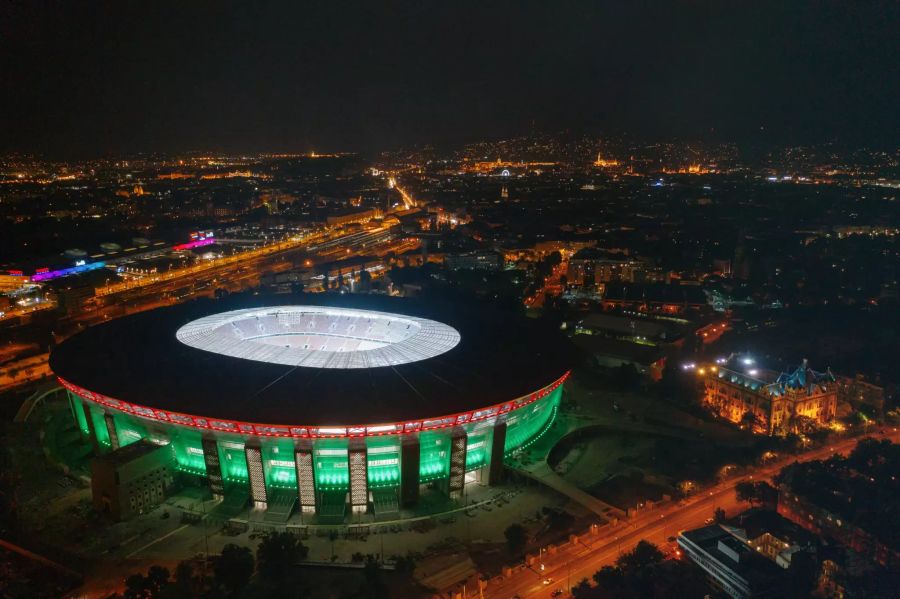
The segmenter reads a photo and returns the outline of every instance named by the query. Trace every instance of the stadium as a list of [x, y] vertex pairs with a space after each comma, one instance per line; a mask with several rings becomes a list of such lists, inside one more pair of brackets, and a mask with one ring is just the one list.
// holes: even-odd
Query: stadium
[[350, 513], [390, 513], [416, 505], [423, 491], [459, 498], [468, 480], [493, 485], [503, 477], [503, 458], [529, 446], [553, 424], [569, 370], [570, 354], [564, 336], [546, 324], [478, 306], [441, 305], [385, 296], [296, 295], [197, 301], [122, 318], [87, 329], [64, 342], [51, 353], [50, 366], [67, 392], [74, 422], [98, 455], [109, 455], [137, 441], [165, 448], [179, 479], [208, 488], [213, 495], [237, 505], [288, 513], [296, 511], [338, 521]]

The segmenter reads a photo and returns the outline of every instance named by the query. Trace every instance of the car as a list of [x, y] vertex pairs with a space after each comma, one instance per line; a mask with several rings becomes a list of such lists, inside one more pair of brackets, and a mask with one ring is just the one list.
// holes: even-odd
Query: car
[[551, 597], [558, 597], [564, 594], [564, 592], [561, 588], [557, 588], [551, 593]]
[[547, 578], [543, 580], [543, 584], [546, 585], [550, 585], [553, 581], [553, 579], [551, 578]]
[[673, 543], [671, 542], [676, 542], [677, 538], [676, 536], [669, 536], [667, 539], [668, 542]]
[[710, 517], [705, 520], [705, 524], [708, 525], [712, 524], [714, 522], [714, 518]]

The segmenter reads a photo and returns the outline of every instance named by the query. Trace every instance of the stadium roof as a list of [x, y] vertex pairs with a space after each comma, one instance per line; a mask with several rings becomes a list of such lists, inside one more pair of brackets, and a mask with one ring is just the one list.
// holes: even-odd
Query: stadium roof
[[[378, 424], [454, 414], [522, 397], [553, 383], [568, 371], [572, 363], [569, 344], [559, 331], [543, 322], [496, 311], [487, 306], [436, 303], [368, 295], [301, 294], [266, 296], [236, 296], [216, 301], [200, 300], [130, 316], [92, 327], [64, 342], [51, 353], [50, 366], [58, 376], [79, 387], [119, 400], [151, 408], [199, 416], [269, 424], [322, 425]], [[370, 310], [400, 316], [403, 330], [389, 338], [347, 339], [321, 331], [287, 330], [286, 342], [252, 338], [259, 314], [268, 328], [280, 318], [306, 319], [312, 311], [353, 316], [345, 310]], [[210, 328], [241, 346], [247, 338], [256, 344], [254, 360], [191, 346], [175, 337], [208, 316], [226, 328]], [[416, 338], [404, 329], [410, 323], [433, 328], [433, 348], [415, 347], [413, 359], [388, 365], [403, 341]], [[238, 331], [222, 313], [246, 309]], [[379, 356], [364, 368], [357, 363], [364, 350], [374, 350], [370, 357]], [[318, 343], [329, 344], [326, 352], [303, 351]], [[285, 306], [312, 306], [312, 310], [297, 312]], [[267, 359], [276, 354], [286, 358], [280, 363]], [[349, 345], [358, 341], [363, 345], [347, 352]], [[338, 362], [324, 367], [322, 360]]]

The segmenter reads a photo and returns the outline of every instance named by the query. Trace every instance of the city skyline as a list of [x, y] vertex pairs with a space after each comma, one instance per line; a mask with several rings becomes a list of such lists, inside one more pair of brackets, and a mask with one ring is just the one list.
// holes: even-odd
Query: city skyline
[[499, 0], [491, 3], [333, 2], [102, 2], [5, 2], [0, 8], [0, 316], [0, 598], [127, 599], [302, 597], [330, 599], [896, 599], [900, 576], [900, 114], [897, 110], [900, 3], [676, 0], [657, 2]]

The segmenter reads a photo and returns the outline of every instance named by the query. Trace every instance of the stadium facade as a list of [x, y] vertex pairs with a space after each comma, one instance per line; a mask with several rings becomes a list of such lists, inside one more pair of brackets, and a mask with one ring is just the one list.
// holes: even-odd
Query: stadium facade
[[468, 477], [490, 484], [502, 479], [504, 458], [533, 444], [553, 424], [568, 374], [566, 352], [559, 337], [538, 324], [482, 311], [440, 310], [402, 301], [302, 297], [303, 305], [252, 306], [229, 310], [220, 302], [198, 302], [114, 321], [79, 334], [55, 350], [50, 363], [68, 394], [74, 422], [100, 455], [142, 440], [169, 447], [176, 470], [220, 496], [262, 508], [274, 506], [341, 519], [348, 512], [396, 512], [400, 506], [414, 506], [425, 486], [458, 498]]

